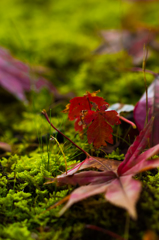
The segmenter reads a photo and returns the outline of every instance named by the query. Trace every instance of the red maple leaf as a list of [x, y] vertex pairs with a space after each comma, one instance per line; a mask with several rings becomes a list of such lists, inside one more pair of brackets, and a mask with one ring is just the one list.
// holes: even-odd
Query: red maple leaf
[[120, 124], [120, 121], [117, 112], [113, 110], [111, 111], [105, 111], [101, 108], [96, 111], [88, 111], [87, 115], [85, 116], [84, 121], [88, 126], [89, 122], [90, 124], [88, 127], [87, 133], [88, 143], [91, 144], [92, 142], [95, 148], [99, 148], [101, 146], [105, 146], [107, 145], [106, 142], [113, 144], [113, 139], [112, 134], [113, 130], [112, 125], [119, 124]]
[[74, 120], [79, 117], [83, 110], [90, 110], [92, 109], [94, 105], [91, 103], [94, 103], [98, 108], [104, 104], [108, 106], [110, 105], [101, 97], [96, 96], [96, 94], [100, 91], [97, 91], [92, 93], [87, 92], [87, 94], [82, 97], [76, 97], [70, 100], [70, 104], [66, 106], [66, 110], [65, 108], [64, 112], [68, 112], [68, 116], [70, 120]]
[[[83, 132], [83, 128], [87, 128], [87, 133], [88, 143], [93, 143], [93, 144], [95, 148], [99, 148], [101, 146], [107, 146], [106, 142], [113, 143], [113, 139], [112, 134], [113, 131], [112, 126], [116, 124], [120, 124], [119, 116], [117, 112], [113, 110], [114, 111], [106, 111], [109, 105], [102, 97], [95, 96], [98, 92], [99, 91], [92, 93], [87, 92], [87, 94], [82, 97], [76, 97], [70, 100], [70, 104], [67, 105], [65, 110], [64, 111], [64, 112], [68, 112], [68, 118], [71, 120], [75, 120], [75, 130], [81, 132]], [[96, 111], [91, 110], [94, 108]]]

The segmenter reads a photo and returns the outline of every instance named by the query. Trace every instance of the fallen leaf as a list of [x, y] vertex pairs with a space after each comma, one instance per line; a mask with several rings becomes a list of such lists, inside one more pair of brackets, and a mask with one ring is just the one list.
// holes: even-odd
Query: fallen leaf
[[127, 104], [116, 103], [112, 105], [106, 110], [116, 110], [114, 111], [118, 112], [118, 114], [125, 112], [129, 112], [128, 113], [134, 110], [134, 105], [128, 104]]
[[32, 86], [34, 86], [34, 90], [38, 91], [40, 89], [44, 87], [48, 88], [51, 91], [56, 95], [58, 96], [59, 94], [56, 88], [48, 81], [42, 77], [39, 78], [35, 77], [35, 71], [31, 71], [31, 68], [27, 65], [20, 61], [19, 61], [12, 57], [10, 53], [6, 49], [0, 48], [0, 84], [1, 86], [20, 100], [24, 101], [28, 101], [26, 99], [25, 92], [31, 90]]
[[85, 116], [84, 121], [88, 126], [87, 134], [88, 142], [90, 145], [92, 142], [95, 148], [99, 148], [101, 146], [105, 146], [107, 145], [106, 141], [107, 142], [112, 144], [113, 142], [112, 131], [113, 133], [112, 125], [117, 125], [121, 123], [119, 119], [118, 114], [117, 112], [113, 110], [111, 111], [105, 111], [98, 109], [100, 110], [94, 111], [88, 111], [87, 115]]
[[144, 55], [144, 51], [143, 49], [144, 45], [150, 45], [152, 50], [153, 49], [157, 50], [159, 47], [159, 43], [157, 42], [154, 43], [155, 33], [150, 32], [149, 30], [143, 29], [139, 29], [138, 31], [137, 29], [135, 33], [133, 30], [133, 32], [126, 30], [121, 31], [117, 30], [113, 30], [101, 31], [101, 35], [104, 39], [104, 43], [98, 48], [94, 51], [94, 53], [101, 54], [106, 54], [115, 53], [120, 51], [124, 49], [133, 58], [133, 62], [135, 65], [141, 63], [142, 63]]
[[[152, 131], [151, 138], [151, 146], [154, 146], [159, 143], [159, 123], [158, 125], [159, 119], [159, 76], [157, 76], [148, 89], [148, 120], [150, 120], [153, 115], [155, 117]], [[140, 132], [143, 128], [144, 128], [146, 116], [146, 94], [145, 92], [139, 101], [136, 105], [134, 109], [134, 119], [137, 126]]]
[[92, 102], [96, 104], [99, 107], [103, 105], [110, 105], [101, 97], [96, 96], [96, 94], [100, 91], [97, 91], [92, 93], [87, 92], [87, 94], [82, 97], [76, 97], [70, 100], [70, 104], [65, 107], [67, 108], [63, 111], [66, 112], [67, 110], [68, 114], [68, 118], [71, 120], [74, 120], [79, 117], [82, 111], [89, 110], [93, 107]]
[[[115, 171], [107, 170], [102, 172], [92, 171], [85, 171], [78, 173], [83, 164], [87, 161], [91, 160], [92, 157], [84, 150], [77, 145], [71, 140], [57, 129], [50, 121], [48, 116], [45, 110], [43, 110], [42, 113], [51, 126], [58, 132], [64, 136], [68, 140], [76, 147], [82, 151], [87, 157], [84, 161], [80, 163], [72, 169], [65, 173], [61, 175], [56, 177], [57, 184], [63, 183], [62, 184], [85, 185], [76, 189], [67, 197], [60, 201], [64, 203], [65, 199], [69, 199], [66, 205], [60, 211], [59, 215], [63, 214], [71, 205], [90, 196], [92, 196], [100, 193], [104, 193], [105, 198], [110, 202], [117, 206], [121, 207], [127, 210], [131, 217], [135, 219], [137, 218], [136, 207], [136, 203], [139, 197], [141, 189], [141, 182], [132, 178], [136, 174], [159, 166], [159, 158], [151, 160], [148, 160], [159, 153], [159, 144], [153, 147], [142, 153], [141, 153], [145, 148], [147, 146], [149, 137], [150, 137], [154, 118], [151, 119], [146, 126], [140, 133], [134, 142], [128, 150], [124, 160], [118, 167]], [[51, 209], [60, 204], [56, 203]]]
[[[109, 105], [102, 97], [95, 96], [98, 92], [99, 91], [92, 93], [87, 92], [87, 94], [82, 97], [76, 97], [70, 100], [70, 104], [67, 105], [65, 110], [62, 112], [68, 113], [68, 118], [71, 120], [75, 120], [75, 130], [83, 133], [83, 129], [87, 128], [87, 136], [88, 142], [89, 144], [93, 143], [94, 147], [98, 148], [102, 146], [106, 146], [108, 144], [105, 142], [112, 143], [113, 143], [113, 139], [112, 134], [113, 131], [112, 126], [116, 124], [117, 125], [121, 123], [119, 119], [119, 116], [117, 112], [113, 110], [111, 111], [106, 111]], [[95, 111], [91, 109], [95, 109], [97, 111]]]
[[12, 150], [10, 145], [6, 143], [2, 142], [0, 142], [0, 149], [4, 150], [6, 152], [11, 152], [11, 150]]
[[[90, 156], [80, 167], [80, 170], [91, 168], [93, 168], [103, 171], [105, 170], [117, 172], [116, 171], [120, 163], [120, 161], [115, 160], [111, 159], [107, 159], [98, 157], [94, 157]], [[78, 166], [80, 164], [75, 164], [77, 165], [73, 166], [78, 168]]]
[[78, 173], [76, 172], [81, 168], [85, 161], [84, 161], [74, 168], [69, 171], [68, 170], [68, 174], [62, 174], [56, 178], [58, 183], [72, 184], [74, 185], [78, 184], [83, 186], [76, 189], [71, 193], [68, 201], [66, 205], [60, 211], [59, 215], [63, 214], [71, 205], [86, 198], [100, 193], [104, 193], [105, 198], [110, 202], [115, 205], [123, 208], [127, 210], [132, 218], [137, 219], [136, 207], [136, 203], [139, 197], [141, 189], [141, 182], [132, 178], [136, 174], [145, 170], [154, 168], [159, 166], [159, 159], [147, 160], [159, 153], [159, 144], [154, 147], [149, 149], [141, 154], [148, 142], [148, 138], [150, 137], [152, 126], [153, 118], [140, 133], [132, 145], [130, 146], [123, 162], [118, 166], [117, 171], [104, 170], [103, 172], [89, 171], [85, 171]]
[[[45, 182], [45, 184], [49, 184], [55, 182], [56, 182], [58, 186], [64, 185], [67, 181], [67, 184], [77, 185], [76, 184], [82, 185], [79, 182], [83, 175], [82, 174], [84, 173], [82, 173], [78, 175], [76, 181], [75, 178], [72, 182], [71, 176], [75, 173], [80, 170], [80, 171], [86, 169], [96, 169], [102, 171], [110, 171], [112, 175], [112, 173], [111, 171], [115, 172], [113, 174], [117, 172], [117, 169], [120, 163], [119, 161], [111, 159], [108, 159], [97, 157], [90, 156], [80, 163], [74, 164], [68, 167], [74, 167], [66, 172], [68, 174], [64, 173], [56, 178], [45, 178], [50, 181]], [[93, 172], [92, 170], [92, 175], [90, 171], [88, 173], [90, 174], [89, 178], [93, 177], [94, 178], [97, 174], [98, 176], [98, 172]], [[63, 181], [64, 178], [64, 183]], [[82, 181], [84, 181], [83, 179]], [[96, 175], [93, 175], [94, 174]]]

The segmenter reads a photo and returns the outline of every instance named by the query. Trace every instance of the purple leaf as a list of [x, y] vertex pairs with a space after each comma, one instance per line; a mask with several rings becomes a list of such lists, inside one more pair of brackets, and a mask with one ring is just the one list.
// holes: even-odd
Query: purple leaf
[[78, 171], [81, 170], [89, 168], [95, 168], [99, 170], [105, 171], [105, 170], [109, 171], [113, 171], [115, 174], [117, 170], [118, 165], [119, 167], [120, 162], [116, 160], [111, 159], [107, 159], [96, 157], [89, 156], [84, 160], [81, 162], [77, 164], [71, 169], [67, 171], [67, 175], [66, 173], [64, 173], [56, 177], [59, 178], [72, 175]]
[[158, 159], [147, 161], [147, 160], [156, 155], [159, 153], [159, 145], [157, 145], [152, 148], [149, 149], [141, 154], [128, 165], [125, 167], [127, 167], [125, 173], [124, 171], [123, 175], [127, 175], [130, 174], [135, 175], [137, 173], [151, 169], [157, 167], [159, 163]]
[[69, 199], [69, 200], [65, 206], [60, 210], [59, 215], [60, 216], [72, 205], [77, 202], [82, 200], [88, 197], [99, 194], [100, 193], [105, 192], [109, 185], [109, 183], [103, 183], [99, 184], [90, 184], [86, 186], [82, 186], [73, 191]]
[[152, 128], [153, 120], [152, 118], [151, 121], [146, 125], [145, 129], [140, 132], [139, 136], [137, 136], [135, 141], [134, 142], [129, 148], [125, 156], [125, 158], [123, 162], [119, 165], [118, 171], [118, 175], [121, 175], [133, 166], [134, 166], [136, 160], [140, 153], [144, 150], [148, 143], [148, 140], [150, 136]]
[[1, 149], [7, 152], [11, 152], [11, 146], [9, 144], [2, 142], [0, 142], [0, 149]]
[[[87, 186], [82, 186], [78, 188], [72, 192], [69, 199], [67, 203], [60, 212], [60, 216], [73, 204], [86, 198], [100, 193], [104, 193], [106, 199], [115, 205], [126, 209], [129, 213], [132, 218], [136, 219], [137, 215], [136, 210], [136, 203], [139, 197], [141, 189], [141, 183], [133, 179], [132, 177], [139, 172], [154, 168], [159, 166], [159, 159], [149, 160], [148, 159], [159, 153], [159, 144], [152, 148], [140, 154], [143, 151], [147, 144], [147, 140], [150, 136], [153, 122], [153, 118], [140, 133], [130, 148], [129, 148], [124, 160], [115, 171], [105, 171], [101, 172], [93, 171], [85, 171], [78, 173], [76, 173], [80, 168], [74, 168], [71, 173], [74, 173], [74, 175], [69, 175], [63, 174], [57, 177], [57, 183], [77, 185], [76, 184]], [[81, 168], [86, 161], [86, 160], [79, 164]], [[89, 158], [86, 159], [89, 161]]]
[[[155, 117], [152, 131], [151, 138], [151, 146], [153, 146], [159, 143], [159, 123], [158, 125], [159, 119], [159, 77], [157, 76], [156, 78], [149, 87], [148, 90], [148, 107], [149, 109], [148, 120], [153, 116]], [[144, 128], [146, 116], [146, 94], [145, 92], [139, 101], [136, 105], [134, 111], [134, 116], [135, 122], [140, 132], [143, 128]]]
[[116, 173], [116, 171], [118, 167], [120, 164], [120, 162], [116, 160], [111, 159], [107, 159], [98, 157], [94, 157], [90, 156], [87, 161], [84, 161], [82, 165], [81, 165], [79, 170], [82, 170], [88, 168], [95, 168], [99, 170], [106, 171], [106, 170], [108, 171], [112, 171]]
[[69, 175], [64, 177], [62, 176], [58, 176], [56, 180], [57, 180], [58, 185], [69, 184], [73, 185], [77, 185], [77, 184], [81, 186], [82, 185], [86, 185], [86, 184], [95, 182], [97, 185], [97, 183], [99, 184], [103, 182], [106, 182], [112, 179], [116, 176], [114, 172], [110, 171], [102, 172], [92, 171], [88, 171], [87, 174], [84, 172], [77, 173], [73, 175]]
[[[90, 185], [80, 187], [73, 191], [67, 203], [61, 210], [58, 215], [62, 215], [69, 207], [75, 203], [84, 199], [91, 196], [96, 195], [100, 193], [104, 193], [105, 191], [105, 198], [112, 203], [117, 206], [122, 207], [128, 210], [129, 214], [135, 219], [136, 218], [136, 214], [135, 205], [137, 200], [138, 200], [141, 189], [141, 184], [140, 182], [133, 179], [131, 175], [127, 175], [129, 176], [124, 176], [119, 179], [114, 176], [112, 180], [108, 179], [110, 180], [105, 181], [104, 177], [101, 183], [96, 182], [89, 184]], [[105, 175], [107, 175], [106, 173], [105, 171]], [[86, 178], [86, 174], [85, 172], [85, 176]], [[102, 174], [104, 173], [99, 173]]]
[[125, 208], [134, 219], [137, 217], [136, 210], [135, 206], [137, 201], [138, 200], [141, 189], [141, 184], [140, 182], [133, 179], [132, 180], [132, 175], [128, 175], [126, 176], [122, 176], [119, 178], [117, 178], [112, 182], [111, 183], [107, 189], [105, 196], [105, 198], [113, 204], [120, 207]]
[[41, 77], [35, 82], [36, 90], [38, 90], [39, 92], [40, 89], [45, 87], [50, 90], [50, 91], [55, 93], [58, 94], [58, 92], [56, 88], [50, 83], [52, 82], [47, 81], [45, 78]]
[[105, 54], [114, 53], [118, 52], [122, 50], [126, 50], [129, 55], [132, 56], [134, 64], [138, 64], [142, 62], [143, 60], [144, 54], [143, 49], [144, 45], [150, 45], [153, 49], [157, 50], [159, 47], [159, 43], [157, 42], [154, 43], [155, 34], [151, 33], [147, 30], [143, 30], [139, 30], [135, 32], [131, 32], [126, 30], [121, 31], [115, 30], [101, 31], [101, 34], [104, 40], [104, 44], [94, 51], [95, 53], [100, 54]]
[[35, 90], [38, 90], [42, 88], [42, 87], [46, 87], [52, 92], [56, 95], [59, 95], [57, 90], [50, 82], [43, 78], [32, 78], [31, 68], [25, 64], [19, 61], [12, 57], [8, 51], [2, 48], [0, 48], [0, 85], [20, 100], [25, 101], [26, 101], [25, 91], [30, 91], [31, 89], [31, 85], [35, 85]]

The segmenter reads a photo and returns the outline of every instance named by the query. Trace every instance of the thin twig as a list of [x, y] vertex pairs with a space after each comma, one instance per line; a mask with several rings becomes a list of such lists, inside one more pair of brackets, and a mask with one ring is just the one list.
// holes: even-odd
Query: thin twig
[[52, 127], [53, 128], [58, 132], [65, 138], [69, 141], [76, 147], [81, 151], [88, 157], [90, 157], [90, 156], [87, 152], [77, 145], [70, 139], [59, 130], [51, 123], [48, 116], [45, 109], [44, 111], [43, 109], [42, 113], [45, 117], [48, 122]]
[[102, 232], [109, 235], [114, 238], [118, 239], [119, 240], [126, 240], [126, 239], [113, 232], [102, 228], [94, 225], [86, 225], [85, 227], [89, 229], [90, 229]]

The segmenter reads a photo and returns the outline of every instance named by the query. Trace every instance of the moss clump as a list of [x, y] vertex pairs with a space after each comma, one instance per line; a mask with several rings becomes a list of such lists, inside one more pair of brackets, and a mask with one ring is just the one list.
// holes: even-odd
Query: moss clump
[[32, 236], [31, 238], [31, 234], [30, 232], [25, 225], [26, 225], [26, 221], [19, 223], [15, 223], [10, 225], [6, 228], [1, 228], [1, 232], [0, 235], [1, 239], [13, 239], [22, 240], [20, 239], [29, 240], [33, 240]]
[[118, 161], [124, 160], [125, 157], [124, 154], [120, 154], [119, 151], [118, 147], [115, 151], [111, 151], [113, 152], [107, 156], [107, 157], [111, 159], [115, 159], [120, 160]]

